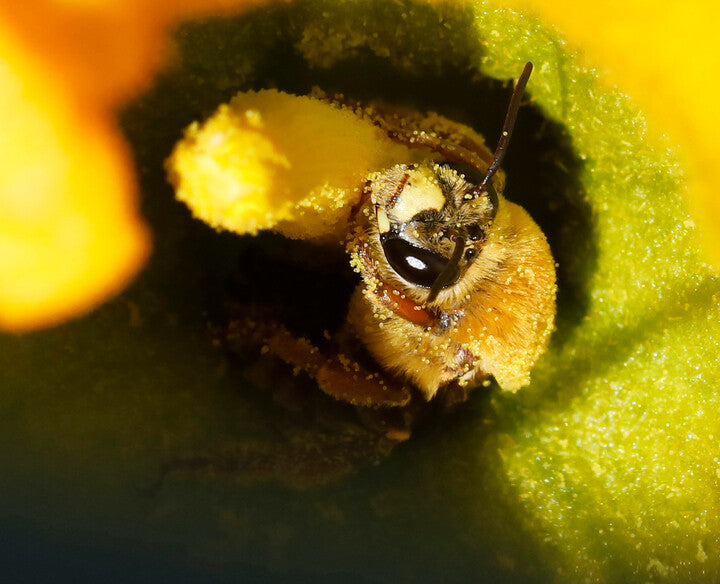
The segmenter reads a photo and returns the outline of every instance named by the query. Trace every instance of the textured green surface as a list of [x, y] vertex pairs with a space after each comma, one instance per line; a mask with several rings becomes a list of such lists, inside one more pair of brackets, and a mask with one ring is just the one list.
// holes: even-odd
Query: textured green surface
[[[535, 373], [536, 384], [521, 396], [497, 400], [497, 415], [513, 417], [512, 430], [496, 439], [506, 475], [527, 514], [531, 527], [563, 555], [558, 567], [571, 582], [579, 578], [600, 579], [667, 579], [671, 581], [713, 581], [718, 576], [718, 446], [717, 395], [720, 350], [719, 287], [699, 256], [691, 222], [680, 200], [682, 173], [673, 157], [654, 136], [648, 134], [642, 116], [623, 97], [596, 87], [592, 74], [578, 68], [576, 57], [556, 49], [547, 69], [557, 76], [555, 83], [538, 76], [532, 92], [545, 113], [565, 124], [578, 157], [585, 163], [581, 178], [592, 213], [597, 255], [593, 273], [589, 274], [587, 313], [564, 345], [555, 347]], [[534, 42], [543, 35], [510, 30], [509, 47], [526, 46], [527, 55], [536, 60]], [[501, 54], [497, 61], [510, 57], [500, 45], [488, 52]]]
[[[718, 363], [720, 286], [703, 262], [681, 199], [682, 172], [667, 146], [646, 128], [643, 117], [620, 93], [605, 90], [554, 33], [531, 19], [483, 4], [429, 7], [408, 2], [340, 2], [327, 0], [275, 6], [233, 20], [196, 23], [178, 31], [179, 63], [158, 79], [157, 87], [123, 114], [123, 124], [135, 148], [144, 194], [144, 209], [156, 233], [156, 256], [137, 285], [89, 318], [42, 334], [0, 338], [1, 515], [31, 562], [9, 550], [10, 572], [69, 572], [89, 580], [113, 571], [120, 559], [130, 575], [149, 580], [167, 572], [201, 581], [276, 580], [283, 581], [455, 582], [486, 581], [715, 582], [720, 574]], [[537, 65], [528, 89], [535, 105], [523, 110], [506, 165], [509, 198], [525, 204], [546, 231], [560, 266], [559, 326], [550, 351], [534, 371], [534, 385], [514, 395], [481, 392], [459, 413], [422, 429], [378, 468], [366, 468], [342, 483], [298, 494], [279, 488], [246, 488], [225, 480], [174, 479], [154, 498], [139, 494], [163, 460], [270, 433], [274, 411], [248, 391], [203, 330], [217, 293], [247, 242], [215, 233], [189, 218], [164, 182], [162, 161], [187, 122], [208, 114], [239, 89], [272, 87], [307, 93], [314, 84], [361, 98], [379, 97], [432, 109], [475, 126], [493, 143], [501, 124], [509, 89], [482, 77], [515, 78], [527, 59]]]

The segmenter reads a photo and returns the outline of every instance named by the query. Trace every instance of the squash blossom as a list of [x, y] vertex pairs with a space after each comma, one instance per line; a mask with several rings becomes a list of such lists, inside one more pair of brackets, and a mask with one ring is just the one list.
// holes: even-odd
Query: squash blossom
[[[197, 550], [196, 533], [213, 534], [197, 553], [230, 565], [244, 554], [280, 573], [345, 573], [362, 554], [367, 580], [438, 581], [455, 572], [494, 571], [506, 577], [573, 582], [715, 582], [720, 571], [720, 313], [718, 193], [720, 189], [715, 33], [718, 7], [696, 0], [657, 6], [638, 1], [593, 5], [515, 0], [453, 2], [336, 0], [270, 3], [233, 19], [188, 22], [168, 42], [168, 28], [196, 16], [245, 7], [241, 1], [6, 3], [0, 10], [0, 167], [0, 327], [13, 332], [41, 327], [84, 314], [121, 290], [140, 272], [150, 252], [150, 232], [140, 215], [132, 153], [117, 129], [116, 112], [135, 97], [127, 127], [140, 170], [166, 163], [179, 197], [214, 228], [251, 234], [270, 229], [291, 237], [338, 242], [360, 176], [420, 154], [380, 139], [375, 129], [300, 97], [288, 105], [276, 91], [235, 94], [265, 87], [307, 94], [318, 79], [383, 91], [395, 81], [399, 100], [439, 108], [456, 96], [454, 81], [499, 83], [515, 78], [526, 60], [536, 65], [522, 113], [541, 147], [513, 162], [517, 136], [505, 164], [508, 198], [537, 209], [559, 267], [557, 331], [528, 388], [512, 395], [480, 390], [461, 417], [407, 444], [398, 457], [343, 486], [299, 497], [187, 485], [166, 495], [171, 501], [155, 516], [134, 500], [122, 507], [94, 501], [66, 469], [96, 472], [101, 455], [92, 447], [119, 442], [116, 468], [106, 470], [106, 484], [118, 485], [117, 468], [156, 468], [159, 443], [176, 457], [215, 438], [233, 440], [263, 417], [239, 393], [194, 334], [175, 325], [186, 297], [164, 289], [172, 314], [163, 305], [145, 321], [137, 313], [154, 308], [139, 291], [99, 311], [100, 318], [78, 320], [77, 356], [114, 339], [121, 380], [103, 378], [109, 360], [85, 369], [66, 358], [66, 339], [50, 331], [21, 342], [51, 343], [61, 360], [7, 342], [1, 353], [8, 376], [4, 440], [29, 441], [28, 461], [14, 456], [4, 477], [33, 476], [32, 455], [62, 469], [63, 481], [42, 486], [77, 493], [76, 509], [109, 513], [108, 524], [142, 516], [152, 534]], [[193, 243], [156, 239], [155, 248], [165, 262], [150, 262], [148, 280], [161, 287], [170, 273], [189, 280], [206, 265]], [[480, 94], [462, 109], [482, 118], [489, 106]], [[133, 314], [131, 333], [112, 320], [119, 306]], [[135, 335], [145, 322], [173, 327], [172, 333]], [[196, 239], [232, 245], [233, 237], [206, 230]], [[293, 548], [324, 559], [320, 567], [283, 551]], [[83, 416], [55, 415], [73, 396]], [[193, 534], [172, 530], [185, 523], [185, 511], [193, 513]], [[275, 62], [289, 53], [302, 75]], [[558, 179], [550, 185], [531, 181], [545, 171]], [[134, 374], [139, 362], [156, 375]], [[156, 192], [148, 188], [144, 199], [152, 206]], [[96, 335], [104, 318], [113, 324]], [[51, 393], [61, 378], [64, 392]]]

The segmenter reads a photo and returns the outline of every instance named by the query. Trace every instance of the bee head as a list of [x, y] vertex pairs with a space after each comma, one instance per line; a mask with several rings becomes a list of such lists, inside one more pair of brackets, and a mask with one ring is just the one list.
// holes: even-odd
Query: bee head
[[432, 296], [427, 300], [432, 302], [439, 291], [455, 283], [477, 256], [492, 224], [499, 202], [495, 188], [477, 191], [484, 174], [476, 169], [455, 163], [421, 165], [399, 165], [377, 174], [370, 183], [375, 225], [385, 259], [395, 274], [411, 286], [430, 289]]
[[[504, 158], [515, 123], [523, 93], [532, 70], [532, 63], [527, 63], [513, 91], [501, 134], [491, 164], [486, 168], [477, 168], [477, 157], [460, 149], [447, 149], [439, 144], [435, 149], [438, 153], [451, 154], [449, 162], [434, 165], [410, 166], [400, 165], [387, 173], [389, 184], [379, 189], [380, 196], [374, 198], [376, 220], [383, 251], [388, 263], [397, 275], [412, 285], [430, 289], [425, 303], [433, 302], [442, 290], [456, 283], [481, 250], [482, 244], [498, 210], [500, 198], [492, 180]], [[420, 140], [417, 143], [433, 145], [431, 141]]]
[[353, 240], [366, 251], [358, 252], [372, 264], [368, 274], [410, 294], [416, 302], [432, 303], [441, 292], [457, 283], [482, 250], [503, 199], [493, 179], [502, 162], [510, 139], [524, 89], [533, 66], [528, 62], [514, 89], [498, 144], [491, 160], [484, 146], [468, 147], [445, 136], [420, 130], [404, 133], [392, 128], [385, 128], [389, 136], [410, 146], [430, 149], [443, 162], [407, 165], [401, 164], [375, 173], [368, 178], [359, 207], [354, 215], [360, 237]]

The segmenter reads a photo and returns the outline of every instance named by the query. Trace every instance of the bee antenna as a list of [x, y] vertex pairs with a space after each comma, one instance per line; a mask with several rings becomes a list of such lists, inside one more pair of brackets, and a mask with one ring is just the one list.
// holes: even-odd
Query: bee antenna
[[533, 68], [532, 62], [527, 62], [525, 67], [514, 88], [510, 101], [500, 137], [494, 153], [493, 161], [489, 167], [481, 184], [474, 189], [476, 193], [482, 192], [503, 161], [514, 128], [522, 97]]
[[460, 234], [456, 234], [454, 251], [448, 263], [432, 284], [426, 303], [434, 301], [440, 291], [456, 282], [460, 273], [459, 265], [463, 254], [465, 252], [466, 240], [464, 236]]
[[[498, 195], [491, 181], [492, 177], [500, 166], [506, 153], [514, 127], [525, 88], [533, 69], [532, 63], [528, 61], [514, 88], [510, 101], [500, 137], [494, 153], [493, 159], [481, 183], [470, 191], [477, 196], [486, 189], [490, 197], [493, 213], [497, 211], [498, 201]], [[458, 234], [452, 256], [448, 263], [432, 284], [426, 303], [433, 302], [441, 290], [455, 282], [459, 274], [459, 265], [465, 249], [465, 237]]]

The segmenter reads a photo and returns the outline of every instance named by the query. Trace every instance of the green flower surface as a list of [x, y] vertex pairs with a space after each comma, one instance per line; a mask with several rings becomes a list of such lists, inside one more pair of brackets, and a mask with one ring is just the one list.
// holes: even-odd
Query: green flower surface
[[[621, 91], [600, 86], [597, 74], [552, 30], [526, 16], [485, 4], [318, 0], [272, 5], [236, 18], [189, 23], [176, 32], [177, 60], [157, 80], [154, 89], [122, 113], [121, 122], [135, 149], [145, 213], [155, 232], [155, 256], [134, 287], [86, 319], [43, 333], [2, 337], [2, 506], [17, 551], [47, 559], [20, 570], [96, 576], [122, 560], [127, 576], [188, 578], [198, 581], [237, 581], [242, 577], [281, 581], [420, 582], [516, 581], [521, 582], [715, 582], [720, 574], [720, 425], [717, 420], [720, 344], [719, 283], [704, 260], [682, 199], [683, 175], [674, 153]], [[378, 466], [362, 467], [350, 478], [301, 492], [196, 473], [169, 476], [158, 492], [148, 493], [163, 462], [208, 451], [228, 443], [267, 439], [286, 421], [207, 334], [207, 324], [222, 318], [222, 293], [229, 278], [240, 278], [272, 296], [273, 281], [247, 266], [260, 247], [271, 256], [286, 245], [276, 237], [243, 238], [218, 233], [192, 218], [164, 180], [163, 161], [189, 121], [203, 118], [238, 91], [271, 87], [302, 94], [316, 86], [361, 100], [380, 99], [440, 113], [479, 130], [493, 146], [500, 131], [512, 80], [528, 59], [536, 65], [506, 163], [507, 198], [525, 206], [546, 232], [558, 265], [558, 320], [550, 349], [533, 371], [533, 384], [515, 394], [480, 388], [458, 412], [428, 422]], [[312, 288], [312, 279], [295, 281], [308, 293], [296, 295], [336, 312], [339, 325], [347, 298], [345, 288]], [[290, 303], [286, 310], [310, 317], [319, 310]]]

